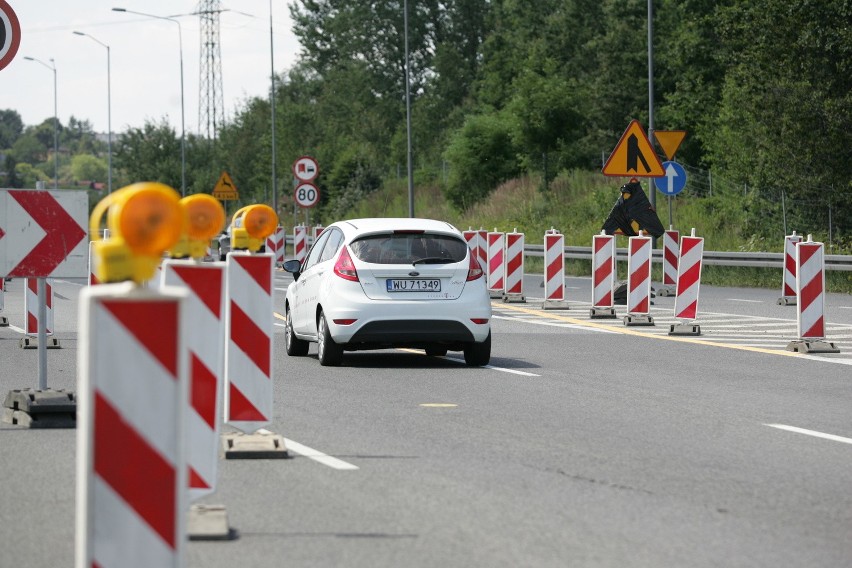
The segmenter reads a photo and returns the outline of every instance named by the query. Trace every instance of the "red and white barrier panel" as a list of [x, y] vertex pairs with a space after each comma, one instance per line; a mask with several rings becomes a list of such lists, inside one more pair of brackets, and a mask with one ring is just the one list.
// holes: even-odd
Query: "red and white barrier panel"
[[277, 264], [283, 263], [284, 255], [284, 249], [285, 243], [283, 227], [278, 226], [273, 234], [269, 235], [266, 239], [265, 244], [265, 251], [274, 255], [276, 265]]
[[663, 284], [661, 288], [657, 290], [657, 295], [662, 296], [668, 296], [675, 295], [675, 288], [677, 283], [678, 273], [679, 245], [680, 235], [679, 231], [671, 229], [664, 232], [663, 239]]
[[486, 273], [486, 281], [487, 279], [488, 253], [488, 231], [481, 229], [477, 231], [479, 236], [478, 241], [478, 259], [481, 266]]
[[593, 246], [592, 279], [593, 279], [591, 318], [616, 318], [614, 307], [614, 291], [616, 272], [615, 249], [615, 236], [601, 231], [601, 234], [593, 236]]
[[525, 234], [518, 233], [516, 228], [512, 233], [505, 234], [506, 243], [505, 264], [505, 287], [504, 302], [512, 302], [525, 303], [526, 300], [523, 294], [524, 260]]
[[147, 289], [128, 282], [84, 288], [80, 295], [80, 349], [78, 359], [79, 392], [78, 397], [76, 567], [121, 568], [182, 567], [184, 554], [187, 481], [185, 453], [184, 414], [187, 403], [187, 352], [185, 348], [184, 292], [173, 288]]
[[217, 262], [201, 264], [191, 260], [177, 260], [167, 259], [164, 264], [162, 285], [177, 286], [187, 291], [185, 315], [192, 328], [187, 336], [185, 346], [189, 353], [189, 407], [186, 417], [188, 442], [187, 455], [189, 498], [194, 501], [215, 491], [220, 444], [219, 427], [221, 413], [225, 334], [224, 315], [225, 262]]
[[294, 227], [294, 258], [300, 262], [303, 262], [307, 254], [307, 227], [303, 225], [298, 225]]
[[495, 231], [487, 233], [488, 258], [487, 285], [490, 297], [495, 298], [502, 297], [505, 285], [504, 248], [504, 233], [497, 231], [495, 227]]
[[271, 423], [273, 406], [272, 363], [273, 315], [272, 281], [273, 259], [271, 253], [255, 254], [244, 252], [234, 252], [227, 258], [227, 304], [225, 316], [226, 337], [225, 366], [225, 421], [248, 435]]
[[777, 302], [780, 305], [796, 305], [797, 301], [796, 290], [797, 266], [796, 265], [796, 246], [802, 241], [802, 237], [793, 231], [792, 235], [786, 236], [784, 246], [784, 264], [782, 286], [782, 293]]
[[678, 271], [676, 289], [674, 311], [674, 317], [683, 321], [678, 324], [672, 324], [668, 335], [700, 335], [700, 326], [693, 322], [697, 317], [704, 243], [704, 239], [696, 236], [693, 228], [690, 236], [683, 236], [680, 243]]
[[313, 227], [312, 234], [313, 237], [312, 244], [315, 243], [325, 228], [321, 225], [317, 225]]
[[789, 343], [788, 350], [807, 353], [840, 353], [834, 343], [826, 341], [825, 302], [825, 284], [824, 243], [814, 242], [809, 234], [807, 240], [796, 245], [796, 290], [798, 298], [797, 309], [797, 327], [799, 340]]
[[553, 229], [549, 229], [544, 236], [544, 296], [543, 309], [569, 309], [565, 296], [564, 253], [564, 236]]
[[627, 314], [624, 318], [624, 324], [628, 326], [648, 325], [655, 325], [650, 313], [651, 273], [651, 259], [652, 239], [640, 231], [640, 236], [629, 237], [628, 246]]
[[[37, 336], [39, 328], [38, 311], [39, 306], [38, 297], [38, 278], [26, 278], [25, 307], [26, 316], [25, 323], [25, 334], [31, 336]], [[46, 279], [45, 284], [46, 298], [45, 296], [46, 310], [45, 335], [53, 335], [54, 325], [54, 315], [53, 311], [54, 295], [51, 279]]]
[[480, 238], [479, 231], [470, 229], [467, 231], [463, 231], [463, 236], [468, 245], [468, 247], [474, 257], [479, 261], [480, 260]]

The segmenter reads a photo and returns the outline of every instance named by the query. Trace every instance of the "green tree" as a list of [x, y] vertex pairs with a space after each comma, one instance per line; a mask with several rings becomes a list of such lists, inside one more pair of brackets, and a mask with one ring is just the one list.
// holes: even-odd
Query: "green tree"
[[180, 192], [181, 184], [181, 143], [174, 130], [163, 118], [159, 123], [147, 121], [143, 128], [131, 128], [120, 135], [114, 145], [114, 167], [122, 170], [123, 175], [129, 182], [156, 181], [171, 186]]
[[91, 181], [106, 182], [107, 178], [107, 165], [104, 160], [88, 154], [79, 154], [72, 157], [70, 165], [70, 172], [74, 181]]
[[23, 123], [19, 113], [17, 111], [9, 109], [0, 110], [0, 150], [6, 149], [10, 149], [14, 144], [23, 131]]

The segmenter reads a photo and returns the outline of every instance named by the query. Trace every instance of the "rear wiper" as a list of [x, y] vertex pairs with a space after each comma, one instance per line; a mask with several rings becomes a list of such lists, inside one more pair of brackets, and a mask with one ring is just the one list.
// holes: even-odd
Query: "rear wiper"
[[456, 262], [453, 258], [439, 257], [429, 257], [423, 258], [413, 261], [411, 265], [424, 264], [437, 264], [454, 263]]

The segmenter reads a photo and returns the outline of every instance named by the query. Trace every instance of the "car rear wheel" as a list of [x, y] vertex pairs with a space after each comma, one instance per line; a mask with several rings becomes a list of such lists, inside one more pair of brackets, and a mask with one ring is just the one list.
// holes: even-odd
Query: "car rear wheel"
[[318, 355], [319, 361], [322, 366], [338, 366], [342, 363], [343, 350], [341, 346], [334, 342], [330, 334], [326, 319], [323, 313], [321, 313], [318, 322]]
[[301, 339], [297, 338], [293, 330], [291, 311], [288, 307], [286, 311], [285, 324], [285, 344], [287, 356], [303, 356], [307, 354], [309, 349], [309, 342]]
[[469, 366], [483, 366], [488, 364], [490, 360], [491, 348], [491, 334], [490, 331], [484, 342], [478, 343], [474, 342], [466, 345], [464, 349], [464, 355], [465, 363]]

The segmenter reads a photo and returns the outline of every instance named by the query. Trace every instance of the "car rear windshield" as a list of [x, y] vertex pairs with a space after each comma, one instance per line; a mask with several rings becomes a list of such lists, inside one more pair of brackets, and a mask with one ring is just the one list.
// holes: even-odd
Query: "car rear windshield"
[[422, 233], [396, 233], [373, 235], [363, 237], [352, 242], [350, 248], [353, 254], [361, 261], [380, 264], [440, 264], [461, 262], [466, 258], [467, 246], [463, 240], [449, 235]]

